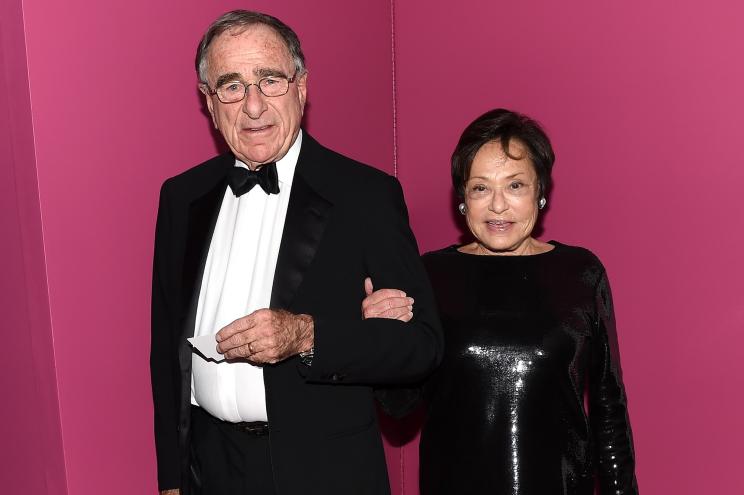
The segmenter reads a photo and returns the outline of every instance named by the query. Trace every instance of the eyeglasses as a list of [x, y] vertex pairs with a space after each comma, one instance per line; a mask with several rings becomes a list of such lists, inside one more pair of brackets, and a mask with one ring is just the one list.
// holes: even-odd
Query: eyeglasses
[[205, 85], [208, 94], [217, 96], [222, 103], [236, 103], [244, 99], [250, 86], [255, 85], [263, 96], [272, 97], [284, 96], [288, 91], [289, 84], [295, 81], [297, 73], [290, 78], [282, 76], [269, 76], [259, 79], [257, 83], [248, 83], [238, 80], [225, 82], [214, 90]]

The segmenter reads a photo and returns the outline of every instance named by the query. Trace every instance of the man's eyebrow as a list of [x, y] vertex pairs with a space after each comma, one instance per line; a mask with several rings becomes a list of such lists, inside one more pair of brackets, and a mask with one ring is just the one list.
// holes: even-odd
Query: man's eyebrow
[[241, 74], [233, 72], [233, 73], [224, 74], [219, 76], [216, 82], [216, 88], [218, 88], [222, 85], [227, 82], [238, 81], [242, 81]]
[[289, 78], [284, 71], [278, 69], [270, 68], [257, 68], [253, 70], [254, 75], [259, 78], [274, 76], [282, 77], [287, 79]]

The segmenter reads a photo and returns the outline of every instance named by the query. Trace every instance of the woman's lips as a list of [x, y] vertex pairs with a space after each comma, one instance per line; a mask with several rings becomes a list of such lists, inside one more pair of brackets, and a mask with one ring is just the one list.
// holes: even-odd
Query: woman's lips
[[500, 232], [505, 232], [509, 230], [512, 226], [514, 222], [510, 222], [501, 220], [491, 220], [485, 222], [489, 230]]

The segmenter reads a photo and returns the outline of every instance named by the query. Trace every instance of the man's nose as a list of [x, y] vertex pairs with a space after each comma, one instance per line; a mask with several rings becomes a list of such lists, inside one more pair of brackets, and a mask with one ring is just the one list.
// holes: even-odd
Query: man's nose
[[266, 105], [265, 96], [260, 91], [257, 85], [252, 84], [247, 87], [242, 109], [251, 119], [258, 119], [266, 109]]

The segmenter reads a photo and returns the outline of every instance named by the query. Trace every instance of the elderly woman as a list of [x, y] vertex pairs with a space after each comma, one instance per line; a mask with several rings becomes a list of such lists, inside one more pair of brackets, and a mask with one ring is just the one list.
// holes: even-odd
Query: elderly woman
[[[607, 275], [599, 259], [586, 249], [536, 239], [532, 234], [540, 210], [545, 207], [554, 155], [548, 138], [536, 122], [515, 112], [497, 109], [480, 116], [465, 129], [451, 158], [453, 186], [463, 201], [459, 206], [474, 240], [468, 244], [451, 246], [423, 256], [436, 295], [446, 339], [446, 350], [442, 365], [423, 387], [428, 408], [420, 442], [420, 485], [422, 495], [447, 494], [594, 494], [595, 483], [601, 494], [637, 494], [632, 439], [619, 360], [612, 301]], [[368, 279], [363, 316], [411, 319], [411, 301], [394, 289], [384, 289], [373, 293]], [[383, 394], [383, 403], [401, 413], [400, 391]]]

